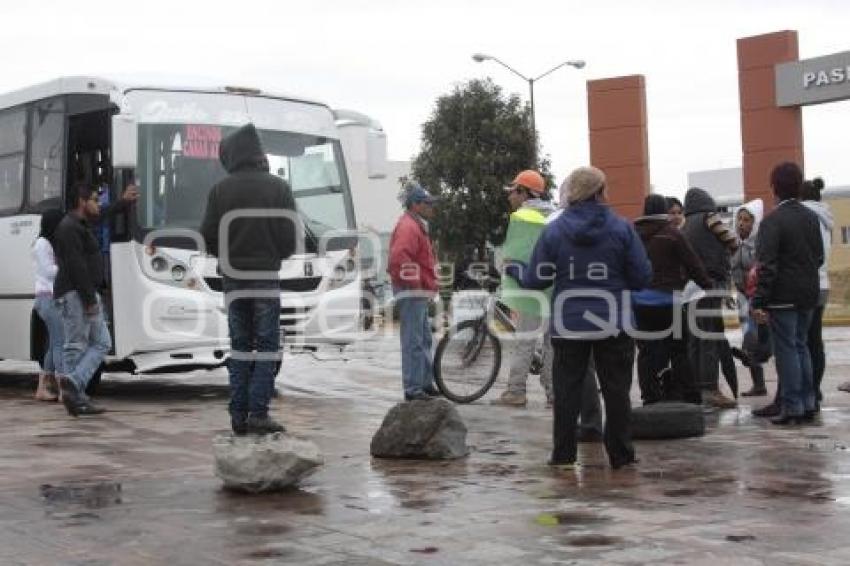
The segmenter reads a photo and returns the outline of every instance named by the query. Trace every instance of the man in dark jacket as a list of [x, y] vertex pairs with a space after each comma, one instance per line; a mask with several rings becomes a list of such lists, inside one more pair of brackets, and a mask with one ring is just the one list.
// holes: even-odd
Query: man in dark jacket
[[274, 386], [275, 373], [281, 361], [280, 334], [280, 286], [279, 273], [282, 261], [290, 256], [295, 248], [298, 221], [292, 192], [286, 182], [270, 174], [267, 158], [263, 150], [258, 133], [253, 124], [247, 124], [221, 141], [220, 160], [229, 175], [211, 189], [201, 231], [210, 253], [218, 257], [222, 272], [231, 342], [231, 353], [228, 362], [231, 396], [229, 408], [234, 434], [266, 434], [283, 431], [284, 427], [269, 416], [268, 409]]
[[64, 374], [58, 378], [64, 406], [71, 416], [100, 414], [104, 410], [92, 404], [84, 394], [88, 384], [113, 345], [103, 310], [103, 305], [99, 291], [103, 288], [105, 272], [102, 250], [92, 230], [99, 217], [107, 217], [121, 211], [138, 198], [136, 186], [128, 186], [120, 200], [107, 210], [100, 210], [98, 189], [84, 183], [77, 183], [70, 188], [69, 200], [73, 205], [58, 226], [54, 236], [58, 272], [54, 285], [53, 294], [62, 315], [65, 340], [63, 355]]
[[632, 317], [627, 309], [627, 292], [644, 288], [650, 283], [652, 270], [644, 248], [630, 223], [614, 214], [606, 204], [607, 196], [604, 172], [592, 167], [580, 167], [571, 173], [561, 189], [568, 191], [569, 207], [555, 220], [547, 225], [534, 248], [530, 262], [526, 269], [510, 263], [505, 269], [506, 274], [521, 279], [523, 287], [542, 290], [555, 283], [552, 299], [552, 344], [555, 355], [553, 372], [554, 412], [553, 429], [554, 443], [550, 465], [574, 465], [576, 457], [576, 428], [589, 359], [593, 355], [605, 403], [606, 417], [604, 440], [611, 465], [616, 469], [636, 461], [630, 433], [630, 390], [634, 357], [634, 342], [625, 332], [624, 317]]
[[771, 422], [781, 425], [793, 424], [812, 419], [816, 412], [816, 397], [811, 360], [807, 345], [807, 338], [813, 311], [819, 301], [819, 268], [825, 259], [818, 217], [797, 200], [803, 180], [802, 170], [795, 163], [785, 162], [775, 167], [771, 174], [771, 183], [778, 205], [762, 222], [756, 252], [759, 267], [757, 287], [751, 302], [754, 319], [760, 323], [769, 322], [773, 339], [775, 360], [781, 394], [781, 414]]
[[[700, 258], [711, 281], [711, 286], [705, 291], [728, 291], [731, 271], [730, 257], [737, 245], [736, 237], [724, 224], [716, 212], [716, 205], [712, 197], [703, 189], [692, 188], [687, 191], [685, 198], [685, 213], [686, 221], [682, 231], [691, 246]], [[697, 372], [704, 403], [719, 408], [734, 408], [737, 402], [723, 395], [719, 389], [719, 365], [722, 355], [726, 354], [727, 371], [736, 371], [725, 338], [700, 338], [695, 336], [687, 341], [692, 363]], [[701, 316], [696, 320], [698, 329], [706, 333], [722, 335], [724, 331], [722, 312], [723, 297], [709, 296], [699, 300], [695, 306], [703, 313], [710, 312], [709, 316]]]

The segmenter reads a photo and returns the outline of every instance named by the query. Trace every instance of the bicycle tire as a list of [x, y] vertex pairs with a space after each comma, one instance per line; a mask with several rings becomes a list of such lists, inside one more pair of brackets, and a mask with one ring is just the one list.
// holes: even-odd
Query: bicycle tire
[[[463, 404], [470, 403], [479, 399], [486, 394], [493, 385], [498, 376], [501, 364], [501, 344], [499, 339], [487, 328], [486, 324], [482, 325], [480, 319], [475, 319], [462, 322], [445, 333], [438, 344], [434, 359], [434, 374], [436, 386], [446, 398], [454, 402]], [[468, 367], [477, 361], [488, 344], [492, 352], [492, 364], [489, 369], [483, 368], [485, 373], [480, 380], [480, 385], [474, 386], [472, 392], [459, 393], [455, 376], [453, 371], [448, 371], [449, 365], [444, 366], [447, 349], [451, 341], [466, 330], [472, 330], [470, 341], [480, 339], [481, 343], [472, 345], [475, 356], [471, 359], [463, 359], [463, 364], [461, 368], [451, 368], [455, 370], [464, 370], [457, 372], [468, 379], [473, 376]], [[469, 349], [469, 344], [463, 344], [465, 350]]]

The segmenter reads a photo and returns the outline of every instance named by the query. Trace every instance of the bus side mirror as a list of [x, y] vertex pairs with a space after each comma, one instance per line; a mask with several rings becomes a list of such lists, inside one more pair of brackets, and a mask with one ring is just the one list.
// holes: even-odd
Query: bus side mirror
[[387, 140], [386, 135], [382, 129], [370, 127], [367, 136], [367, 163], [368, 177], [371, 179], [384, 179], [387, 175]]
[[123, 168], [128, 169], [132, 169], [137, 166], [138, 154], [138, 124], [133, 116], [125, 114], [117, 114], [112, 116], [112, 145], [111, 149], [112, 165], [115, 169]]

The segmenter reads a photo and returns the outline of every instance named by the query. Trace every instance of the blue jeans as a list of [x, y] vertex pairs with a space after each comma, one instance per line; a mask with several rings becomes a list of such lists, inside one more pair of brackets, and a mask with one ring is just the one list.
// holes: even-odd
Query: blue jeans
[[48, 333], [47, 346], [41, 366], [44, 372], [63, 374], [63, 368], [64, 330], [62, 316], [56, 302], [51, 295], [38, 295], [35, 300], [34, 308], [44, 323]]
[[802, 416], [805, 411], [815, 410], [815, 395], [812, 365], [807, 343], [808, 330], [812, 319], [812, 309], [792, 309], [784, 310], [776, 309], [770, 311], [770, 326], [773, 342], [775, 361], [781, 393], [782, 415]]
[[231, 356], [227, 363], [229, 373], [231, 398], [229, 408], [231, 415], [238, 418], [244, 418], [249, 414], [260, 417], [267, 416], [269, 403], [274, 389], [274, 380], [281, 361], [280, 326], [280, 284], [278, 280], [237, 280], [225, 277], [223, 283], [228, 311], [228, 321], [231, 344]]
[[432, 343], [432, 336], [428, 314], [429, 297], [410, 295], [404, 289], [393, 289], [397, 296], [396, 300], [399, 306], [403, 388], [405, 395], [414, 395], [434, 387], [433, 380], [433, 369], [431, 353]]
[[89, 382], [111, 348], [112, 342], [105, 318], [101, 298], [97, 296], [98, 312], [93, 315], [85, 315], [83, 303], [76, 291], [70, 291], [56, 300], [62, 318], [64, 334], [63, 363], [63, 373], [70, 378], [80, 392], [84, 393]]

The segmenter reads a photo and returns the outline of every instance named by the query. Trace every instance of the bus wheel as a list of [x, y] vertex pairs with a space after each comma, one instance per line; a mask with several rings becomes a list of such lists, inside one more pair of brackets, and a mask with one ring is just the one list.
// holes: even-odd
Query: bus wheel
[[96, 393], [100, 385], [103, 371], [104, 371], [104, 366], [102, 363], [95, 372], [90, 380], [87, 385], [86, 390], [86, 394], [89, 396], [94, 396]]

